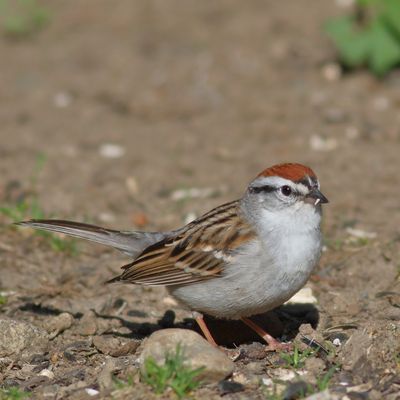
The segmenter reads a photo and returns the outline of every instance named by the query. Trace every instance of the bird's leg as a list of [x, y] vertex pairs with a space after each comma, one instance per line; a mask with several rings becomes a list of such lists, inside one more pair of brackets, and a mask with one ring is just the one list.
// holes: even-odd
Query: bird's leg
[[277, 340], [274, 338], [259, 326], [253, 322], [253, 321], [248, 318], [247, 318], [242, 317], [241, 320], [261, 337], [263, 338], [268, 345], [268, 349], [273, 351], [280, 350], [290, 350], [292, 347], [292, 345], [288, 343], [282, 343]]
[[204, 335], [208, 342], [212, 345], [216, 347], [218, 347], [218, 346], [213, 337], [206, 324], [204, 320], [203, 315], [197, 312], [193, 312], [193, 316]]

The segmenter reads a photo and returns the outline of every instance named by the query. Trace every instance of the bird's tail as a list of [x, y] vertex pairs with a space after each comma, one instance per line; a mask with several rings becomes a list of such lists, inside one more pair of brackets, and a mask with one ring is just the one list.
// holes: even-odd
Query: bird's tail
[[23, 226], [60, 233], [98, 243], [115, 248], [131, 256], [136, 257], [148, 246], [155, 243], [164, 237], [163, 233], [155, 232], [140, 232], [136, 231], [128, 232], [113, 230], [89, 224], [62, 220], [42, 219], [44, 220], [32, 220], [15, 223], [19, 226]]

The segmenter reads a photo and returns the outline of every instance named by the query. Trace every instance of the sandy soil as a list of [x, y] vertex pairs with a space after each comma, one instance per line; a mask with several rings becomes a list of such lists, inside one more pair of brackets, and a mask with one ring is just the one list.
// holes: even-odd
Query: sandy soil
[[[343, 75], [336, 69], [334, 48], [321, 31], [327, 18], [345, 11], [331, 1], [299, 0], [290, 2], [262, 1], [120, 1], [116, 3], [104, 0], [80, 1], [47, 2], [52, 22], [41, 32], [19, 41], [0, 38], [1, 69], [0, 114], [0, 202], [7, 207], [22, 198], [37, 197], [39, 206], [48, 215], [100, 224], [115, 228], [157, 230], [176, 228], [193, 215], [198, 215], [223, 202], [239, 197], [248, 183], [259, 171], [276, 162], [297, 161], [310, 165], [317, 173], [330, 203], [325, 209], [323, 229], [327, 243], [321, 261], [309, 284], [318, 300], [319, 321], [316, 330], [324, 339], [341, 338], [342, 345], [336, 349], [335, 363], [342, 365], [331, 380], [333, 386], [345, 381], [351, 386], [365, 384], [353, 398], [396, 398], [399, 388], [400, 326], [399, 233], [400, 75], [397, 71], [381, 82], [362, 71]], [[0, 368], [0, 382], [32, 390], [40, 398], [55, 385], [72, 389], [75, 397], [84, 398], [88, 394], [71, 385], [81, 382], [96, 388], [97, 375], [106, 357], [89, 343], [93, 334], [142, 339], [153, 330], [174, 324], [170, 320], [159, 322], [167, 310], [173, 309], [180, 324], [191, 314], [170, 304], [163, 289], [103, 285], [128, 259], [100, 246], [81, 244], [77, 255], [52, 250], [50, 240], [9, 226], [11, 219], [2, 215], [0, 245], [0, 288], [8, 303], [0, 307], [0, 314], [44, 326], [50, 317], [67, 311], [74, 316], [73, 326], [53, 339], [45, 363], [52, 366], [55, 378], [38, 380], [35, 372], [24, 370], [22, 360]], [[206, 189], [204, 198], [196, 196], [176, 200], [177, 190], [190, 188]], [[86, 343], [78, 356], [67, 358], [64, 349], [78, 342]], [[263, 388], [251, 386], [245, 390], [249, 398], [261, 398]], [[115, 159], [104, 156], [104, 145], [119, 145]], [[264, 375], [275, 366], [270, 354], [261, 360]], [[37, 167], [39, 154], [46, 156], [42, 169]], [[292, 333], [307, 319], [302, 315]], [[218, 395], [217, 388], [210, 387], [208, 393]], [[246, 371], [246, 361], [237, 367]]]

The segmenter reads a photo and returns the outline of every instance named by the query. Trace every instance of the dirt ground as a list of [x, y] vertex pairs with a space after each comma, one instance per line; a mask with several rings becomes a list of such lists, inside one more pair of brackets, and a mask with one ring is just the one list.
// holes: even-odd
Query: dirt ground
[[[6, 208], [22, 199], [37, 202], [46, 215], [126, 229], [164, 230], [174, 228], [224, 202], [239, 197], [250, 180], [261, 170], [279, 161], [297, 161], [313, 167], [330, 202], [324, 209], [325, 252], [308, 285], [317, 299], [318, 320], [301, 313], [291, 317], [292, 325], [281, 328], [295, 336], [301, 323], [313, 322], [321, 339], [340, 339], [333, 360], [338, 367], [329, 385], [352, 399], [400, 399], [400, 189], [400, 70], [380, 82], [364, 71], [343, 74], [335, 63], [335, 50], [322, 32], [325, 20], [346, 11], [333, 1], [299, 0], [289, 2], [265, 1], [149, 1], [62, 1], [45, 3], [51, 14], [50, 24], [41, 31], [22, 40], [0, 37], [0, 141], [0, 202]], [[164, 289], [102, 285], [130, 260], [118, 253], [97, 245], [79, 244], [77, 253], [54, 251], [51, 239], [9, 226], [12, 219], [2, 214], [0, 244], [0, 292], [5, 299], [0, 314], [44, 327], [50, 319], [66, 311], [74, 316], [72, 326], [53, 338], [48, 352], [29, 370], [21, 359], [0, 363], [0, 381], [2, 386], [17, 386], [33, 392], [37, 398], [53, 397], [91, 398], [83, 388], [98, 388], [98, 375], [108, 354], [93, 343], [94, 337], [140, 340], [159, 328], [183, 323], [192, 314], [172, 304]], [[268, 398], [262, 385], [244, 384], [246, 391], [225, 398]], [[276, 355], [255, 358], [265, 376], [276, 367]], [[221, 395], [216, 384], [194, 392], [198, 399]], [[236, 368], [246, 374], [254, 352], [249, 352]], [[150, 396], [143, 384], [137, 382], [136, 399]], [[41, 365], [51, 369], [53, 377], [38, 377]], [[133, 351], [118, 358], [136, 357]], [[45, 160], [38, 166], [38, 156]]]

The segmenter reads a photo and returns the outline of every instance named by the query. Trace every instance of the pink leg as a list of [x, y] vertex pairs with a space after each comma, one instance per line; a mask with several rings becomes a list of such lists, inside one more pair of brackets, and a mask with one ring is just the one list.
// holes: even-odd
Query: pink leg
[[208, 342], [212, 345], [216, 347], [218, 347], [218, 346], [214, 339], [205, 322], [202, 315], [196, 312], [197, 313], [193, 313], [193, 315], [197, 323], [204, 335]]
[[272, 351], [280, 350], [284, 350], [287, 351], [291, 349], [293, 345], [286, 343], [282, 343], [278, 341], [251, 320], [248, 318], [241, 318], [242, 321], [262, 338], [263, 338], [268, 345], [268, 349]]

